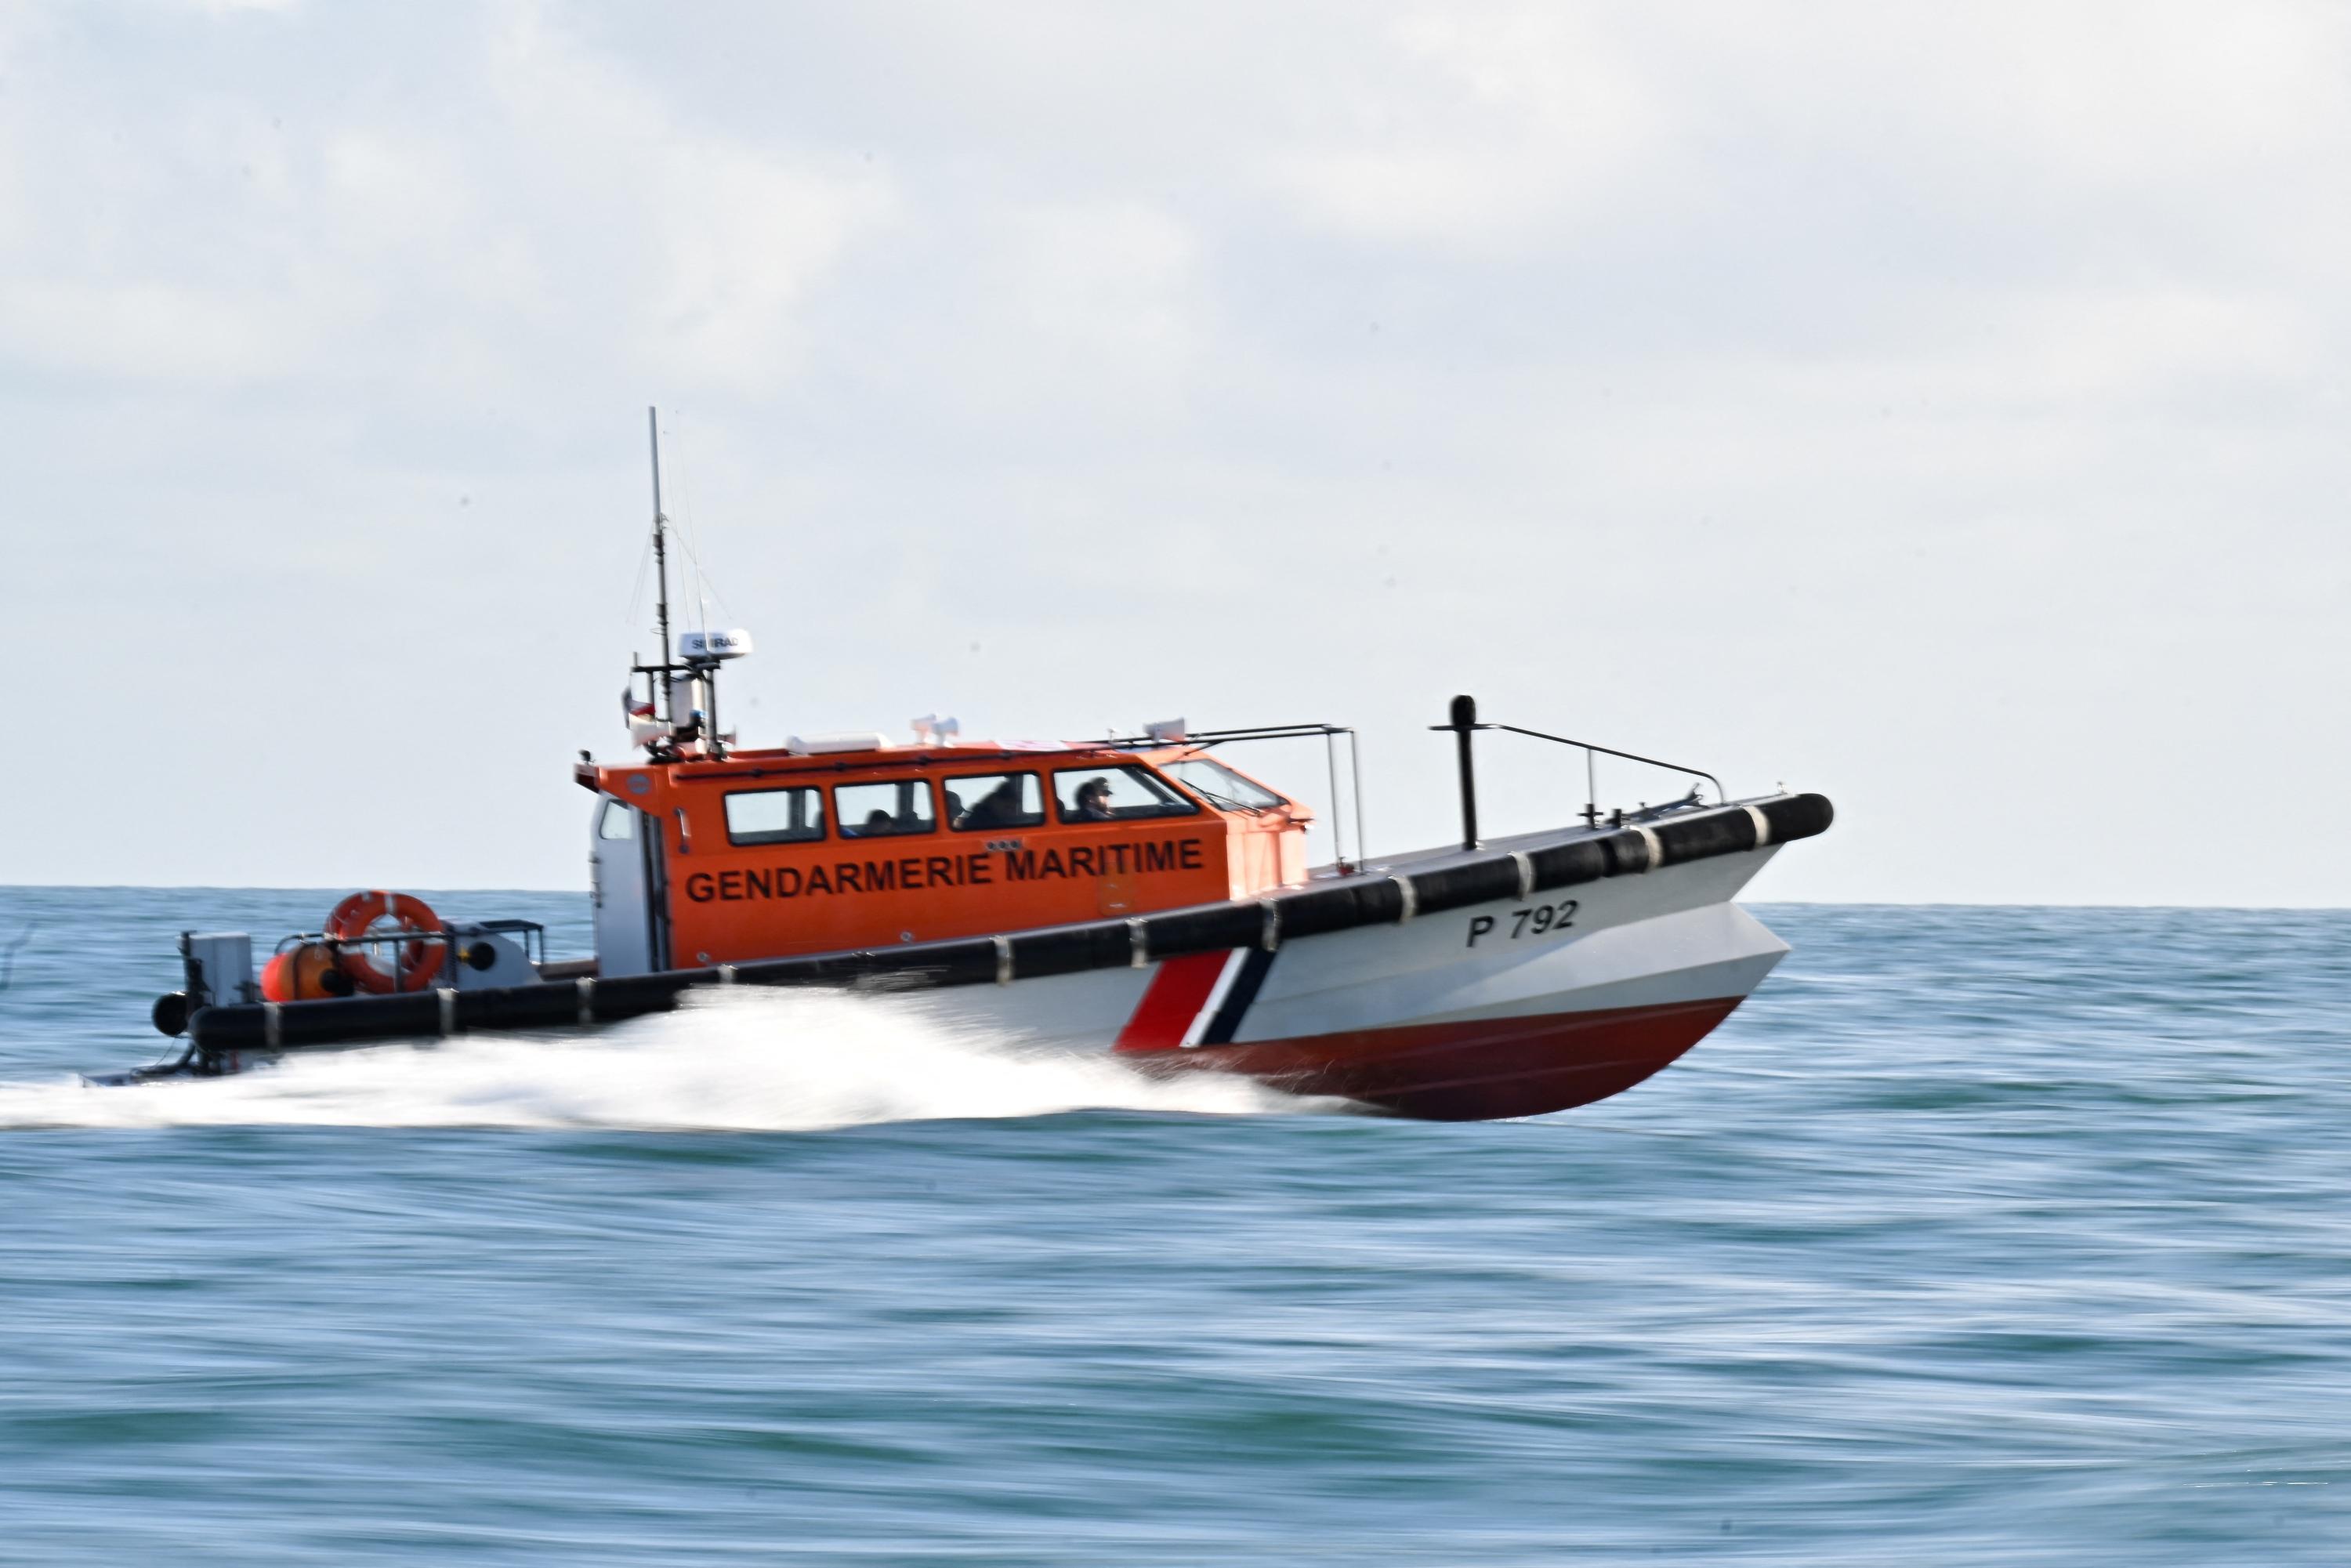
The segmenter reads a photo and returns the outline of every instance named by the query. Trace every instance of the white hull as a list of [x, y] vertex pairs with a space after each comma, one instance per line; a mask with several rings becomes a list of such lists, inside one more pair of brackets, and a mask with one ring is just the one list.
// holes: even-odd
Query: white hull
[[[1264, 947], [1186, 956], [1149, 965], [938, 991], [928, 1001], [940, 1017], [1063, 1047], [1115, 1050], [1141, 1064], [1223, 1067], [1272, 1078], [1301, 1090], [1354, 1094], [1426, 1115], [1432, 1094], [1472, 1115], [1524, 1114], [1613, 1092], [1667, 1064], [1758, 987], [1789, 948], [1730, 900], [1776, 852], [1769, 847], [1520, 900], [1508, 899]], [[1465, 1051], [1485, 1059], [1464, 1071]]]

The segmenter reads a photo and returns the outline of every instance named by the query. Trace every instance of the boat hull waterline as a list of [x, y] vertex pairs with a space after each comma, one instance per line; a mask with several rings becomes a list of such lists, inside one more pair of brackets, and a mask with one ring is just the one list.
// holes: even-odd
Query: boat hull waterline
[[1787, 946], [1729, 901], [1783, 843], [1826, 831], [1834, 812], [1824, 797], [1801, 794], [1677, 814], [1619, 830], [1575, 828], [1415, 858], [1249, 900], [984, 938], [600, 979], [564, 979], [502, 988], [204, 1008], [190, 1019], [191, 1050], [172, 1070], [198, 1075], [236, 1071], [293, 1051], [486, 1030], [601, 1024], [672, 1008], [692, 988], [717, 984], [819, 986], [913, 993], [940, 1019], [1027, 1041], [1112, 1051], [1144, 1071], [1236, 1071], [1292, 1092], [1342, 1096], [1405, 1115], [1447, 1120], [1523, 1117], [1584, 1104], [1639, 1083], [1693, 1047], [1764, 979]]

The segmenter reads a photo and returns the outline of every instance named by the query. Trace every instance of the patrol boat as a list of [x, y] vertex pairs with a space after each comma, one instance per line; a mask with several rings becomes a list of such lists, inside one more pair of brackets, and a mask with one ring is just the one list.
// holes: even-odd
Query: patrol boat
[[[295, 1051], [503, 1030], [595, 1027], [672, 1008], [695, 987], [744, 985], [884, 989], [917, 994], [945, 1017], [1025, 1040], [1109, 1052], [1148, 1071], [1220, 1071], [1410, 1116], [1450, 1120], [1520, 1117], [1567, 1109], [1631, 1088], [1693, 1047], [1762, 981], [1788, 947], [1731, 901], [1782, 845], [1825, 831], [1833, 809], [1816, 793], [1729, 799], [1712, 774], [1552, 733], [1482, 721], [1468, 695], [1450, 706], [1462, 826], [1459, 842], [1377, 859], [1365, 852], [1354, 731], [1324, 722], [1197, 732], [1177, 720], [1101, 740], [964, 740], [953, 720], [918, 719], [906, 741], [870, 733], [789, 738], [778, 747], [740, 747], [718, 726], [718, 675], [752, 645], [741, 631], [671, 632], [656, 431], [653, 548], [659, 575], [659, 660], [633, 665], [626, 698], [632, 754], [603, 763], [582, 752], [572, 778], [588, 793], [595, 956], [550, 959], [541, 927], [525, 921], [445, 921], [412, 896], [370, 890], [343, 900], [319, 931], [285, 938], [256, 978], [246, 934], [183, 934], [184, 988], [155, 1004], [157, 1028], [188, 1041], [178, 1058], [103, 1082], [230, 1073]], [[1488, 732], [1531, 737], [1580, 751], [1588, 798], [1577, 820], [1548, 831], [1488, 840], [1478, 828], [1475, 740]], [[1308, 805], [1228, 761], [1232, 747], [1277, 740], [1322, 743], [1336, 852], [1328, 864], [1307, 864]], [[1692, 779], [1679, 800], [1602, 812], [1594, 780], [1601, 756]]]

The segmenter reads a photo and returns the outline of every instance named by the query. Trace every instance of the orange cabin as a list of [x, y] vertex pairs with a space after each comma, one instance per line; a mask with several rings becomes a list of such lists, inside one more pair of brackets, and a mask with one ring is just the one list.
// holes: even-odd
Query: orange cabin
[[[1305, 880], [1306, 809], [1190, 746], [1047, 747], [982, 743], [892, 747], [874, 736], [843, 750], [825, 746], [732, 752], [725, 758], [577, 767], [577, 780], [606, 798], [595, 825], [599, 943], [606, 974], [687, 967], [995, 934], [1246, 897]], [[627, 939], [632, 905], [643, 905], [643, 944]]]

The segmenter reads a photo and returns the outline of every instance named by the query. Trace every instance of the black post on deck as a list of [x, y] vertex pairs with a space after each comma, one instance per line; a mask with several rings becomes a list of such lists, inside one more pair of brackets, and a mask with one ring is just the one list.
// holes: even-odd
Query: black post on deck
[[1460, 695], [1451, 699], [1449, 728], [1455, 730], [1457, 740], [1465, 850], [1476, 851], [1479, 844], [1472, 748], [1472, 733], [1478, 727], [1476, 701], [1471, 695]]

